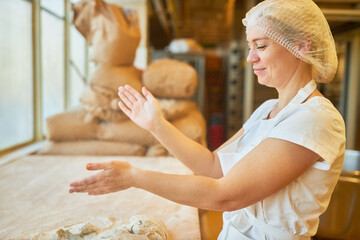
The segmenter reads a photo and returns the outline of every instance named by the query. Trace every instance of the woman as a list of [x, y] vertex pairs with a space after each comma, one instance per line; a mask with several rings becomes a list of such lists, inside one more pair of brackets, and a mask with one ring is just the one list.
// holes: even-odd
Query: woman
[[118, 105], [135, 123], [149, 131], [177, 158], [197, 174], [189, 177], [148, 171], [135, 168], [126, 162], [92, 163], [86, 167], [90, 170], [104, 170], [97, 174], [71, 184], [70, 192], [87, 192], [92, 195], [103, 194], [135, 187], [143, 189], [178, 203], [204, 209], [225, 211], [223, 215], [224, 225], [218, 239], [308, 239], [316, 233], [320, 215], [325, 211], [342, 168], [345, 150], [344, 123], [341, 116], [331, 103], [317, 90], [315, 81], [328, 82], [332, 80], [337, 67], [337, 61], [334, 43], [329, 27], [320, 9], [310, 0], [266, 0], [250, 10], [243, 21], [246, 29], [249, 52], [247, 61], [252, 64], [259, 83], [274, 88], [278, 91], [278, 99], [268, 100], [257, 109], [238, 132], [218, 149], [212, 152], [186, 137], [163, 118], [156, 100], [144, 87], [141, 95], [129, 86], [119, 87], [119, 95], [122, 100]]

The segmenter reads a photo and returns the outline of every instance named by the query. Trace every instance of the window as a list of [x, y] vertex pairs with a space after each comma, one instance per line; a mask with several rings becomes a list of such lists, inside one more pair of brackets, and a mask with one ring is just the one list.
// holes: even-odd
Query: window
[[34, 136], [34, 112], [33, 89], [33, 74], [32, 29], [32, 7], [30, 2], [19, 0], [12, 0], [10, 1], [0, 1], [0, 23], [1, 27], [0, 42], [0, 131], [0, 150], [6, 149], [32, 140]]
[[0, 5], [1, 32], [0, 39], [0, 127], [0, 153], [4, 153], [18, 146], [40, 140], [46, 135], [46, 119], [50, 116], [64, 111], [70, 107], [80, 105], [79, 99], [85, 85], [88, 68], [87, 47], [84, 39], [70, 23], [71, 10], [65, 17], [65, 5], [70, 4], [70, 0], [1, 0]]
[[[91, 61], [91, 49], [87, 45], [85, 40], [72, 24], [72, 12], [69, 4], [79, 2], [79, 0], [0, 0], [0, 25], [1, 29], [0, 42], [0, 156], [20, 146], [42, 140], [46, 134], [46, 119], [50, 116], [63, 112], [70, 108], [81, 106], [79, 99], [95, 68], [95, 63]], [[144, 22], [146, 18], [146, 1], [142, 0], [141, 4], [137, 2], [135, 8], [139, 8], [143, 14], [138, 13]], [[133, 5], [132, 1], [115, 0], [116, 4], [127, 5]], [[139, 62], [145, 66], [146, 58], [141, 58]], [[142, 24], [142, 30], [146, 32], [146, 24]]]
[[64, 111], [65, 107], [65, 86], [64, 82], [65, 78], [65, 64], [64, 55], [65, 49], [64, 28], [65, 30], [64, 21], [64, 1], [42, 0], [41, 3], [41, 71], [41, 84], [42, 92], [41, 98], [42, 106], [41, 104], [42, 114], [42, 133], [46, 133], [46, 119], [50, 116]]
[[84, 89], [84, 87], [87, 81], [86, 77], [87, 73], [87, 51], [86, 42], [84, 38], [77, 30], [74, 26], [71, 26], [70, 35], [70, 76], [71, 82], [70, 80], [69, 107], [76, 107], [80, 105], [79, 101], [79, 97], [80, 97]]

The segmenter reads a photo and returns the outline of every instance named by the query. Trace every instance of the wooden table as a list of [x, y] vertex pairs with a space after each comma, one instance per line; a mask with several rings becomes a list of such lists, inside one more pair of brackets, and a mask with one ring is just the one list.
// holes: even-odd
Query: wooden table
[[128, 161], [136, 167], [177, 174], [193, 174], [173, 157], [120, 157], [56, 156], [42, 156], [32, 155], [20, 159], [0, 167], [0, 239], [6, 239], [20, 236], [34, 232], [47, 231], [53, 230], [63, 226], [82, 222], [86, 222], [90, 219], [101, 217], [113, 217], [124, 222], [128, 221], [131, 216], [140, 214], [154, 217], [164, 222], [167, 228], [171, 240], [200, 240], [200, 232], [198, 212], [196, 208], [181, 205], [167, 200], [142, 190], [133, 188], [123, 191], [106, 195], [96, 196], [89, 196], [85, 194], [68, 194], [69, 182], [93, 174], [85, 169], [85, 163], [114, 160]]

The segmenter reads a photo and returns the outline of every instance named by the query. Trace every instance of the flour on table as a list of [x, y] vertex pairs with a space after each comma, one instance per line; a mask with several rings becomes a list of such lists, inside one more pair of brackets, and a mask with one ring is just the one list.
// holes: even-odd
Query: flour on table
[[[167, 240], [168, 236], [165, 225], [160, 220], [150, 217], [142, 215], [137, 215], [132, 217], [131, 217], [128, 223], [123, 223], [113, 218], [106, 219], [102, 218], [95, 219], [91, 222], [74, 224], [69, 226], [65, 226], [53, 231], [36, 233], [26, 237], [26, 239], [37, 240]], [[25, 239], [23, 238], [15, 238], [11, 240]]]

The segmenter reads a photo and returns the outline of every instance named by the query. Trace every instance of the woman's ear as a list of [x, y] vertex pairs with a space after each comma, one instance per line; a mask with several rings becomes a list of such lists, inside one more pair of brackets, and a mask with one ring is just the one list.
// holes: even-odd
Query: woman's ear
[[299, 52], [301, 56], [303, 56], [307, 55], [311, 48], [311, 40], [306, 40], [299, 42], [298, 47], [298, 52]]

